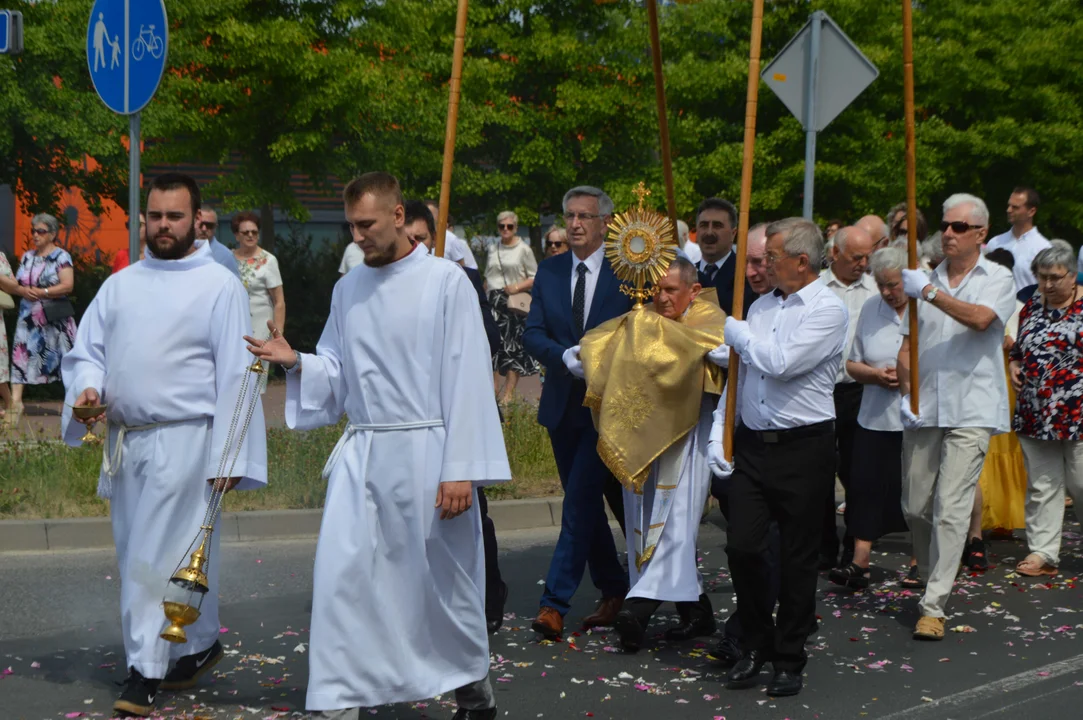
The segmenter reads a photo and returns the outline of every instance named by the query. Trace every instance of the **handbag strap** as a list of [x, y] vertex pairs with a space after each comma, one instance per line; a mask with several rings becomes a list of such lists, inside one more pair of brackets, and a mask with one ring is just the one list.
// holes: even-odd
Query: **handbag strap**
[[501, 289], [507, 290], [508, 284], [504, 270], [501, 255], [501, 246], [503, 245], [502, 241], [498, 239], [496, 251], [498, 263], [504, 284], [504, 288]]

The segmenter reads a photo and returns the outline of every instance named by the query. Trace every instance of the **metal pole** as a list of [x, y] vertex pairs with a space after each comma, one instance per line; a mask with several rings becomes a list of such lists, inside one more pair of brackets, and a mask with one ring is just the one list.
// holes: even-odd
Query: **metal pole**
[[140, 121], [141, 113], [129, 114], [130, 123], [129, 152], [130, 157], [129, 172], [129, 261], [132, 265], [139, 260], [140, 246], [140, 225], [139, 221], [140, 203], [140, 173], [141, 155], [140, 140], [141, 134]]
[[811, 17], [811, 30], [809, 48], [808, 70], [805, 89], [805, 119], [806, 141], [804, 184], [803, 217], [811, 220], [813, 215], [814, 181], [816, 149], [816, 107], [815, 100], [819, 77], [819, 65], [823, 11], [815, 11]]
[[453, 167], [462, 71], [468, 10], [468, 0], [459, 0], [457, 6], [456, 24], [453, 48], [452, 69], [450, 81], [449, 98], [438, 211], [436, 221], [436, 238], [434, 238], [434, 254], [439, 257], [443, 257], [445, 253], [445, 239], [450, 200], [450, 186]]
[[650, 36], [656, 95], [656, 102], [659, 124], [664, 179], [668, 214], [675, 235], [677, 231], [677, 217], [671, 155], [662, 60], [660, 47], [658, 13], [656, 0], [648, 0], [647, 5]]

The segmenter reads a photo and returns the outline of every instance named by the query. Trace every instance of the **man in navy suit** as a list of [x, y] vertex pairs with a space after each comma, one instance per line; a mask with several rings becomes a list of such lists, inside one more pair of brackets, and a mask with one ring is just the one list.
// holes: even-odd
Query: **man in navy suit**
[[[716, 289], [720, 306], [727, 315], [732, 314], [735, 278], [745, 275], [736, 273], [736, 258], [733, 248], [737, 231], [737, 209], [728, 201], [714, 196], [701, 202], [696, 213], [697, 242], [703, 257], [697, 264], [700, 284], [705, 288], [712, 287]], [[757, 295], [746, 280], [743, 305], [745, 317]]]
[[[576, 351], [584, 332], [631, 309], [631, 299], [620, 292], [619, 282], [605, 258], [603, 245], [613, 210], [613, 201], [599, 188], [581, 186], [569, 190], [562, 201], [571, 252], [545, 259], [539, 266], [532, 292], [532, 302], [523, 337], [525, 349], [547, 368], [539, 407], [538, 422], [548, 430], [564, 493], [561, 531], [551, 562], [534, 630], [550, 640], [563, 633], [564, 618], [588, 564], [593, 582], [603, 595], [596, 611], [582, 622], [586, 627], [612, 625], [628, 589], [628, 577], [620, 563], [604, 509], [603, 496], [612, 497], [613, 493], [606, 493], [607, 484], [620, 498], [620, 486], [597, 454], [598, 437], [589, 409], [582, 407], [587, 385], [568, 370], [580, 364]], [[623, 500], [609, 502], [615, 516], [623, 520]]]

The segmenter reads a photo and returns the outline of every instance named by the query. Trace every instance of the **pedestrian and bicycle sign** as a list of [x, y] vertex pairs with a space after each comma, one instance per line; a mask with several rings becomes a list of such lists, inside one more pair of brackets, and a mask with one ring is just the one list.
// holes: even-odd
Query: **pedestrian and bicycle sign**
[[23, 47], [22, 16], [20, 12], [0, 9], [0, 54], [8, 54], [12, 55], [21, 53]]
[[131, 114], [139, 112], [152, 98], [160, 82], [166, 62], [168, 38], [166, 12], [163, 0], [95, 0], [88, 24], [86, 49], [88, 66], [95, 89], [107, 107], [119, 114]]

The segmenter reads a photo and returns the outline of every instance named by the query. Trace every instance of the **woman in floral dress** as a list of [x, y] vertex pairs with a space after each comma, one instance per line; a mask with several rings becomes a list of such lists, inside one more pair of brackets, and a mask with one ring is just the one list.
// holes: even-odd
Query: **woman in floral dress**
[[[233, 252], [238, 264], [241, 279], [248, 293], [250, 301], [250, 312], [254, 337], [262, 339], [270, 339], [267, 321], [273, 321], [275, 328], [284, 333], [285, 317], [285, 302], [279, 266], [276, 258], [258, 245], [260, 228], [259, 216], [249, 211], [235, 214], [231, 221], [231, 227], [236, 237], [238, 245]], [[269, 366], [260, 389], [264, 389], [271, 370]]]
[[22, 398], [25, 385], [43, 384], [61, 381], [61, 359], [72, 347], [76, 331], [76, 322], [67, 299], [74, 286], [74, 273], [71, 255], [54, 244], [59, 227], [55, 217], [45, 214], [33, 216], [31, 223], [35, 247], [23, 254], [16, 276], [20, 289], [21, 300], [13, 341], [11, 371], [12, 401], [6, 420], [11, 425], [17, 424], [23, 409]]
[[[11, 397], [9, 383], [10, 379], [8, 345], [6, 328], [2, 312], [0, 312], [0, 418], [5, 417], [6, 411], [11, 406]], [[19, 296], [19, 288], [6, 256], [3, 252], [0, 252], [0, 291], [4, 291], [14, 298]]]

